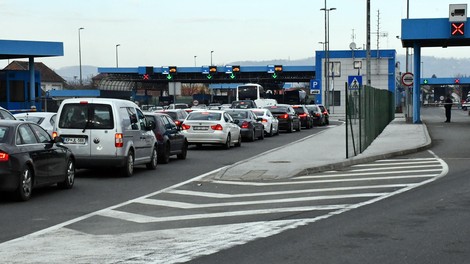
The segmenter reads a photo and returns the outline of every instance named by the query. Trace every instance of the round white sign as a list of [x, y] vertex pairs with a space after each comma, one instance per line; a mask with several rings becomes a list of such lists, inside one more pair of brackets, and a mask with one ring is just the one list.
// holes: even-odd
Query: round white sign
[[409, 72], [407, 72], [403, 74], [401, 80], [403, 85], [408, 86], [412, 86], [413, 84], [414, 76], [413, 78], [413, 73]]

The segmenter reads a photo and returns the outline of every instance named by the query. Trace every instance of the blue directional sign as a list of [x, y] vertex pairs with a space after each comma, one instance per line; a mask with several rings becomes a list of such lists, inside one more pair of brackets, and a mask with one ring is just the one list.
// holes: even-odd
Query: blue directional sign
[[201, 69], [201, 73], [204, 74], [209, 74], [210, 73], [209, 70], [209, 66], [202, 66]]
[[161, 67], [162, 71], [162, 74], [166, 75], [169, 74], [169, 66], [163, 66]]
[[362, 76], [348, 76], [348, 86], [350, 90], [359, 90], [361, 88], [362, 84]]
[[267, 65], [267, 73], [271, 74], [275, 73], [275, 66], [273, 65]]
[[310, 82], [310, 94], [321, 94], [321, 85], [320, 80], [316, 79], [311, 79]]

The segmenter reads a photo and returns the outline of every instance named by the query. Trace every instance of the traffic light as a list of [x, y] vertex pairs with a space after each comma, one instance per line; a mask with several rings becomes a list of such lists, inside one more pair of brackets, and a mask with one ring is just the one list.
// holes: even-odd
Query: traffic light
[[217, 73], [217, 66], [209, 66], [209, 72], [210, 74], [214, 74]]
[[230, 79], [235, 79], [237, 74], [240, 72], [240, 66], [238, 65], [236, 66], [232, 66], [231, 69], [231, 74], [229, 76]]
[[169, 66], [169, 73], [172, 74], [176, 74], [177, 72], [177, 67], [175, 66]]
[[142, 80], [150, 80], [152, 75], [154, 74], [154, 67], [152, 66], [149, 66], [145, 67], [145, 73], [144, 73], [142, 78], [144, 79]]
[[460, 84], [460, 79], [456, 78], [454, 81], [455, 84]]
[[465, 23], [463, 22], [453, 22], [451, 23], [450, 24], [450, 28], [451, 36], [453, 37], [464, 36], [465, 34]]
[[428, 80], [426, 79], [424, 79], [423, 82], [423, 84], [428, 84]]
[[283, 66], [281, 65], [275, 65], [274, 67], [274, 71], [278, 73], [282, 72], [283, 70]]

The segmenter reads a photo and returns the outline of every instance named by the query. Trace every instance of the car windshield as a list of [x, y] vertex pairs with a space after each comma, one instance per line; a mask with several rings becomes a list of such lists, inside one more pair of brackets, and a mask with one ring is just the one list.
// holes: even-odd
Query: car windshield
[[260, 117], [264, 116], [264, 111], [253, 111], [253, 112], [256, 116]]
[[294, 109], [297, 114], [301, 114], [305, 112], [303, 108], [301, 107], [296, 107], [298, 108], [294, 108]]
[[248, 112], [244, 111], [228, 111], [227, 113], [234, 119], [246, 119], [248, 116]]
[[8, 127], [0, 127], [0, 143], [6, 143], [7, 139], [7, 137], [9, 129]]
[[33, 122], [37, 124], [41, 124], [41, 123], [44, 119], [44, 117], [35, 116], [25, 115], [23, 116], [18, 116], [16, 117], [22, 120]]
[[191, 112], [189, 116], [188, 115], [187, 120], [199, 120], [203, 121], [220, 120], [221, 118], [222, 113], [206, 112]]

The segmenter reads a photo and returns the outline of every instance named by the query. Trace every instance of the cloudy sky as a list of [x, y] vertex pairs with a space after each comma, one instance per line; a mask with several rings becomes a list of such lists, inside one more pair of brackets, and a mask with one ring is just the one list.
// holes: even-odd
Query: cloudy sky
[[[79, 64], [79, 52], [78, 38], [80, 33], [81, 42], [82, 64], [103, 67], [114, 67], [116, 63], [116, 46], [118, 43], [119, 66], [124, 67], [176, 65], [180, 66], [209, 65], [212, 53], [214, 64], [221, 65], [234, 61], [284, 59], [302, 59], [314, 56], [315, 50], [321, 50], [324, 39], [325, 23], [324, 0], [208, 0], [202, 1], [189, 0], [0, 0], [0, 39], [48, 41], [64, 42], [64, 57], [40, 59], [53, 69]], [[354, 37], [357, 47], [363, 47], [366, 41], [366, 0], [327, 0], [327, 8], [337, 8], [330, 12], [330, 50], [343, 50], [348, 48]], [[371, 0], [371, 22], [372, 32], [377, 32], [378, 10], [380, 14], [380, 49], [396, 49], [398, 54], [406, 53], [397, 37], [401, 34], [401, 19], [406, 17], [406, 0]], [[448, 18], [449, 4], [457, 2], [445, 0], [410, 0], [410, 18]], [[470, 57], [470, 48], [427, 48], [422, 51], [423, 56], [452, 57]], [[372, 34], [371, 47], [377, 49], [377, 36]], [[0, 61], [0, 67], [4, 67], [8, 61]]]

